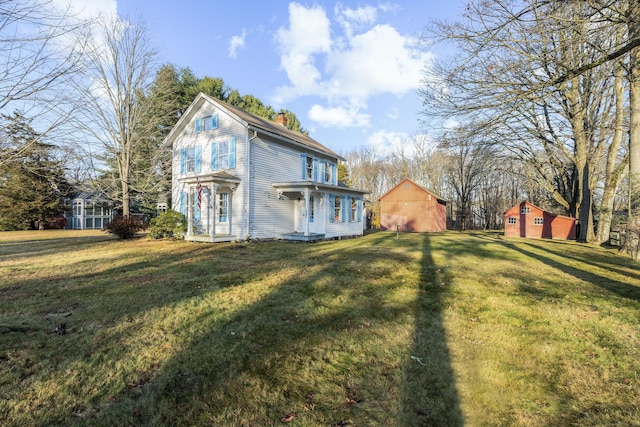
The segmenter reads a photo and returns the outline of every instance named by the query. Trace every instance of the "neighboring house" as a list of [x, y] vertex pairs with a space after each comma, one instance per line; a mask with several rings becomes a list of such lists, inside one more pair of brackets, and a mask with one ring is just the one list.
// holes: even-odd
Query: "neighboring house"
[[408, 179], [405, 179], [380, 198], [380, 219], [381, 229], [393, 231], [430, 232], [435, 232], [446, 230], [446, 201], [434, 193]]
[[287, 128], [284, 114], [278, 115], [275, 122], [257, 116], [201, 93], [196, 98], [166, 138], [165, 143], [173, 148], [172, 177], [172, 208], [186, 215], [189, 227], [184, 239], [211, 242], [250, 239], [283, 239], [311, 241], [363, 234], [363, 195], [368, 192], [337, 185], [337, 163], [340, 156], [308, 136]]
[[115, 212], [112, 202], [93, 193], [89, 192], [81, 192], [70, 200], [71, 207], [71, 211], [65, 214], [68, 229], [104, 229], [111, 221], [115, 216]]
[[505, 214], [505, 236], [518, 237], [561, 239], [576, 240], [576, 229], [577, 219], [565, 216], [557, 215], [547, 212], [536, 206], [524, 200], [523, 202], [507, 210]]

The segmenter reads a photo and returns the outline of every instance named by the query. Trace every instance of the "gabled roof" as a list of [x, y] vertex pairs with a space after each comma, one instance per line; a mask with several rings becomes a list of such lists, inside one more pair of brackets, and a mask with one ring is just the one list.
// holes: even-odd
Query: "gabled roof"
[[577, 219], [572, 217], [560, 214], [556, 214], [545, 210], [541, 208], [526, 200], [525, 200], [520, 203], [512, 207], [505, 212], [505, 216], [509, 210], [526, 205], [528, 205], [542, 212], [555, 217], [559, 217], [574, 220], [578, 221], [577, 220]]
[[443, 201], [441, 202], [446, 202], [446, 199], [445, 199], [434, 192], [419, 184], [407, 178], [403, 179], [403, 180], [380, 197], [380, 200], [386, 196], [387, 195], [391, 193], [399, 187], [406, 182], [409, 182], [427, 193], [431, 194], [433, 196], [438, 200]]
[[252, 129], [262, 134], [271, 136], [294, 145], [297, 145], [339, 159], [344, 160], [341, 156], [331, 150], [307, 135], [291, 130], [286, 127], [265, 118], [260, 117], [225, 102], [202, 93], [200, 93], [185, 112], [165, 139], [164, 144], [171, 144], [180, 131], [191, 119], [205, 101], [215, 105], [220, 108], [226, 110], [248, 129]]

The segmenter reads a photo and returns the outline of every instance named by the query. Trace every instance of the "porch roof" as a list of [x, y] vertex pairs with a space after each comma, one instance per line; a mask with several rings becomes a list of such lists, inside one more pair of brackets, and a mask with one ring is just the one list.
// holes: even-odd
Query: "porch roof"
[[198, 180], [202, 183], [210, 183], [212, 182], [218, 184], [239, 184], [241, 181], [241, 179], [237, 177], [226, 172], [213, 172], [215, 173], [201, 174], [196, 176], [195, 174], [179, 179], [182, 182], [189, 184], [196, 184]]
[[371, 193], [369, 191], [334, 185], [325, 184], [309, 181], [295, 181], [291, 182], [276, 182], [272, 183], [273, 187], [282, 192], [296, 192], [306, 190], [311, 190], [333, 192], [349, 193], [362, 195]]

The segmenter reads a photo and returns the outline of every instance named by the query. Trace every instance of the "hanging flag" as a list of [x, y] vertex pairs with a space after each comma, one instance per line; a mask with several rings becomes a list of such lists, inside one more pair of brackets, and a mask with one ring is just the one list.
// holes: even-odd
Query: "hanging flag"
[[198, 178], [197, 181], [197, 207], [199, 211], [201, 208], [202, 191], [202, 187], [200, 182]]

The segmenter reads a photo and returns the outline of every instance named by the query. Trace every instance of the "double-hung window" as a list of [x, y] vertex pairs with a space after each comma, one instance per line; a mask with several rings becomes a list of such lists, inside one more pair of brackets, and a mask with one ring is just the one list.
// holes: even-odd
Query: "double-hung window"
[[307, 156], [306, 159], [306, 173], [305, 177], [308, 179], [313, 179], [313, 157], [309, 156]]
[[310, 196], [310, 202], [309, 200], [310, 206], [309, 221], [312, 222], [314, 222], [315, 214], [315, 203], [314, 196]]
[[195, 164], [196, 166], [196, 163], [195, 148], [191, 147], [193, 148], [187, 148], [186, 151], [186, 172], [194, 172], [196, 169]]
[[338, 222], [342, 221], [342, 211], [341, 200], [342, 198], [338, 195], [336, 195], [334, 201], [334, 221]]
[[228, 194], [226, 193], [220, 193], [219, 196], [218, 217], [218, 221], [222, 223], [223, 222], [227, 222], [228, 220]]
[[350, 220], [353, 221], [357, 221], [358, 219], [357, 215], [358, 211], [358, 205], [356, 197], [351, 197], [351, 216]]
[[225, 169], [229, 168], [229, 141], [220, 141], [218, 144], [218, 168]]

